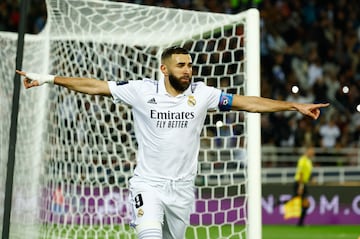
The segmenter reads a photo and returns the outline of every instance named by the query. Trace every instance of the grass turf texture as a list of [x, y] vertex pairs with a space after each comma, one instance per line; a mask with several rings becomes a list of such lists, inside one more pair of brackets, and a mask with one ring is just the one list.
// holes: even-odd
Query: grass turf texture
[[360, 227], [357, 225], [312, 225], [301, 227], [290, 225], [264, 225], [262, 233], [263, 235], [262, 239], [358, 239], [360, 236]]
[[[360, 238], [360, 227], [357, 225], [312, 225], [302, 227], [298, 227], [294, 225], [263, 225], [262, 239], [356, 239]], [[51, 236], [51, 231], [57, 235], [61, 234], [63, 238], [80, 239], [89, 238], [106, 239], [104, 238], [113, 239], [126, 239], [130, 237], [124, 236], [121, 232], [123, 228], [116, 226], [111, 229], [108, 227], [100, 228], [95, 226], [91, 228], [85, 227], [80, 228], [76, 226], [72, 227], [50, 226], [47, 231]], [[215, 239], [228, 238], [231, 231], [239, 232], [244, 229], [242, 226], [235, 226], [232, 230], [230, 225], [222, 225], [224, 226], [198, 227], [189, 227], [186, 234], [186, 239]], [[239, 236], [232, 236], [231, 239], [242, 238]], [[193, 236], [195, 232], [198, 236]], [[129, 229], [127, 226], [125, 230]], [[50, 235], [48, 238], [52, 238]]]

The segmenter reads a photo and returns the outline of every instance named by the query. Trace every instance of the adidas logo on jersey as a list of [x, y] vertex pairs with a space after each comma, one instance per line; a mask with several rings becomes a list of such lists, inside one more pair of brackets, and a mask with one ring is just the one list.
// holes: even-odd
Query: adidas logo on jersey
[[156, 100], [154, 99], [156, 98], [152, 98], [148, 101], [147, 102], [147, 103], [152, 104], [157, 104]]

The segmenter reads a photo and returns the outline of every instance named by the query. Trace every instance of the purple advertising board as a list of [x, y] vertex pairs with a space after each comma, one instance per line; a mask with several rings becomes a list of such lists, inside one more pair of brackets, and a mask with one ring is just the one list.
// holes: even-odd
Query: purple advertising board
[[[323, 194], [318, 197], [310, 196], [308, 197], [310, 204], [305, 221], [306, 224], [311, 225], [344, 224], [360, 224], [360, 191], [359, 194], [353, 198], [351, 203], [347, 204], [343, 204], [340, 202], [341, 194], [336, 194], [331, 196], [323, 195]], [[284, 206], [274, 207], [275, 197], [272, 195], [270, 195], [265, 198], [262, 198], [262, 210], [263, 224], [296, 224], [297, 220], [296, 218], [284, 220]], [[290, 195], [285, 194], [280, 196], [280, 200], [286, 200], [292, 197]]]
[[[64, 190], [64, 203], [60, 211], [55, 210], [50, 186], [44, 193], [42, 217], [44, 221], [51, 222], [83, 224], [91, 224], [130, 223], [132, 210], [128, 202], [128, 190], [123, 188], [115, 187], [94, 188], [86, 187], [79, 187], [75, 190], [71, 191]], [[340, 192], [335, 191], [329, 194], [318, 193], [309, 197], [310, 206], [305, 224], [360, 224], [360, 188], [354, 187], [355, 192], [350, 195], [344, 195]], [[190, 217], [192, 225], [229, 224], [245, 224], [246, 205], [242, 196], [234, 196], [227, 198], [197, 198], [193, 212]], [[295, 224], [297, 219], [284, 220], [283, 206], [273, 207], [277, 199], [284, 200], [288, 199], [292, 196], [288, 194], [278, 194], [279, 190], [275, 193], [264, 193], [262, 199], [262, 220], [263, 224]], [[346, 196], [346, 200], [341, 199]]]

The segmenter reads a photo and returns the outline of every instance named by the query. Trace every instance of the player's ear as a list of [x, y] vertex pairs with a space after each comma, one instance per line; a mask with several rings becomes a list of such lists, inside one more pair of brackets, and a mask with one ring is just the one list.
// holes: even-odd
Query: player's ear
[[161, 71], [164, 75], [165, 76], [169, 75], [168, 74], [167, 66], [165, 64], [161, 64], [160, 69]]

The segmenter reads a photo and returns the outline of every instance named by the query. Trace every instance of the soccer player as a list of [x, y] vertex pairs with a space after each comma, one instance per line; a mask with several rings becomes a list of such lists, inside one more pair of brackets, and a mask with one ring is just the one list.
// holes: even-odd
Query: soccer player
[[200, 135], [207, 112], [217, 108], [221, 110], [240, 110], [253, 112], [298, 111], [314, 119], [318, 118], [320, 114], [320, 108], [329, 106], [326, 104], [305, 104], [281, 101], [258, 97], [227, 94], [216, 88], [207, 86], [202, 82], [192, 82], [192, 58], [186, 49], [179, 47], [170, 47], [162, 52], [160, 69], [163, 75], [159, 81], [147, 79], [132, 81], [104, 81], [87, 78], [42, 75], [17, 71], [17, 73], [25, 77], [23, 81], [25, 88], [39, 86], [45, 83], [52, 83], [79, 92], [94, 95], [102, 95], [112, 97], [115, 103], [121, 102], [132, 106], [136, 138], [138, 143], [137, 165], [129, 184], [131, 202], [134, 210], [132, 224], [136, 229], [138, 238], [142, 239], [149, 238], [180, 239], [185, 237], [186, 228], [189, 223], [190, 215], [194, 201], [194, 181], [197, 170], [197, 160], [200, 143]]

